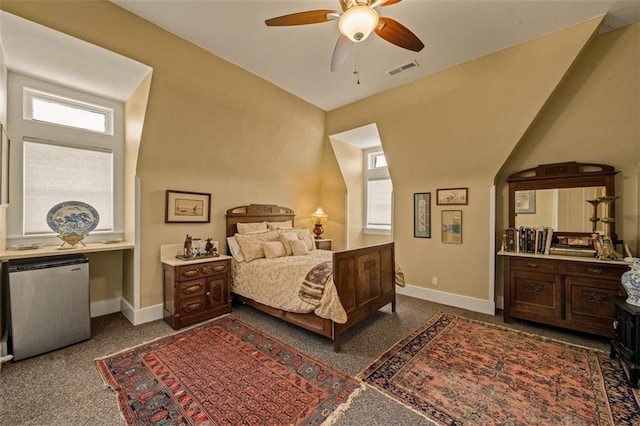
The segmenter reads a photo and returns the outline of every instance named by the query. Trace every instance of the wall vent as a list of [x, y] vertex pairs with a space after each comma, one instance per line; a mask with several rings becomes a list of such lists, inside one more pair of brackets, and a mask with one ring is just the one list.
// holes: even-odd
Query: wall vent
[[389, 71], [388, 72], [389, 76], [394, 76], [401, 73], [420, 67], [418, 63], [415, 59], [414, 61], [408, 63], [400, 66]]

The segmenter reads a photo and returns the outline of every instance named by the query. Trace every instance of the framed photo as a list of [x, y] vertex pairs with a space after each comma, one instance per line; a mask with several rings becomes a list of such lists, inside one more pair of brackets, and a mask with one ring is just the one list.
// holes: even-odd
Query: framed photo
[[462, 244], [462, 210], [442, 210], [442, 242], [447, 243]]
[[4, 125], [0, 123], [0, 196], [0, 205], [5, 206], [9, 205], [9, 196], [10, 184], [9, 180], [10, 158], [10, 140]]
[[431, 238], [431, 231], [430, 224], [431, 226], [430, 207], [430, 191], [425, 193], [414, 193], [414, 237], [421, 238]]
[[535, 200], [535, 190], [523, 190], [519, 191], [515, 191], [515, 214], [531, 214], [535, 213], [536, 209]]
[[446, 189], [437, 189], [437, 199], [436, 201], [437, 205], [468, 205], [468, 188], [448, 188]]
[[166, 190], [166, 197], [165, 223], [210, 223], [211, 199], [211, 194], [207, 193], [188, 192], [171, 190]]

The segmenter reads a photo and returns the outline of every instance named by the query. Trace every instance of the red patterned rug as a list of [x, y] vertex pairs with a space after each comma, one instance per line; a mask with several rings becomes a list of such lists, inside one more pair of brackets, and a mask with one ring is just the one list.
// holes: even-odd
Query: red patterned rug
[[611, 360], [605, 352], [572, 345], [494, 325], [439, 313], [397, 344], [359, 375], [365, 383], [400, 402], [438, 424], [451, 425], [640, 425], [640, 412], [636, 391], [626, 384], [623, 368], [618, 360]]
[[347, 406], [350, 399], [358, 393], [362, 385], [354, 379], [233, 317], [229, 314], [193, 328], [185, 330], [110, 356], [96, 360], [99, 371], [106, 383], [117, 392], [120, 409], [127, 424], [238, 424], [253, 425], [276, 424], [320, 424], [332, 418]]

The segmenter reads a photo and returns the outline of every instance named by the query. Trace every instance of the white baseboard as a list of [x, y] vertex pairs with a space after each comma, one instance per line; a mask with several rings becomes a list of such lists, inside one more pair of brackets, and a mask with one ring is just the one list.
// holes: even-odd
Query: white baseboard
[[403, 287], [396, 286], [396, 293], [447, 305], [465, 309], [472, 311], [491, 315], [495, 315], [496, 306], [495, 302], [466, 296], [449, 293], [411, 285], [407, 285]]
[[149, 322], [155, 321], [163, 318], [163, 304], [160, 304], [137, 310], [135, 310], [124, 298], [120, 298], [120, 310], [125, 317], [134, 325], [138, 325]]
[[91, 302], [90, 307], [90, 317], [92, 318], [110, 314], [115, 313], [120, 311], [120, 297], [117, 298], [109, 299], [95, 302]]

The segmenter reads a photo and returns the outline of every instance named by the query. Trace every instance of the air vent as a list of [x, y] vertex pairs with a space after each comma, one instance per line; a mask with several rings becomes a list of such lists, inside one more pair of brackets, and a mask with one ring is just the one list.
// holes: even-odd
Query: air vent
[[407, 63], [389, 71], [388, 72], [389, 76], [394, 76], [399, 74], [416, 68], [420, 66], [419, 65], [418, 63], [415, 59], [414, 61]]

